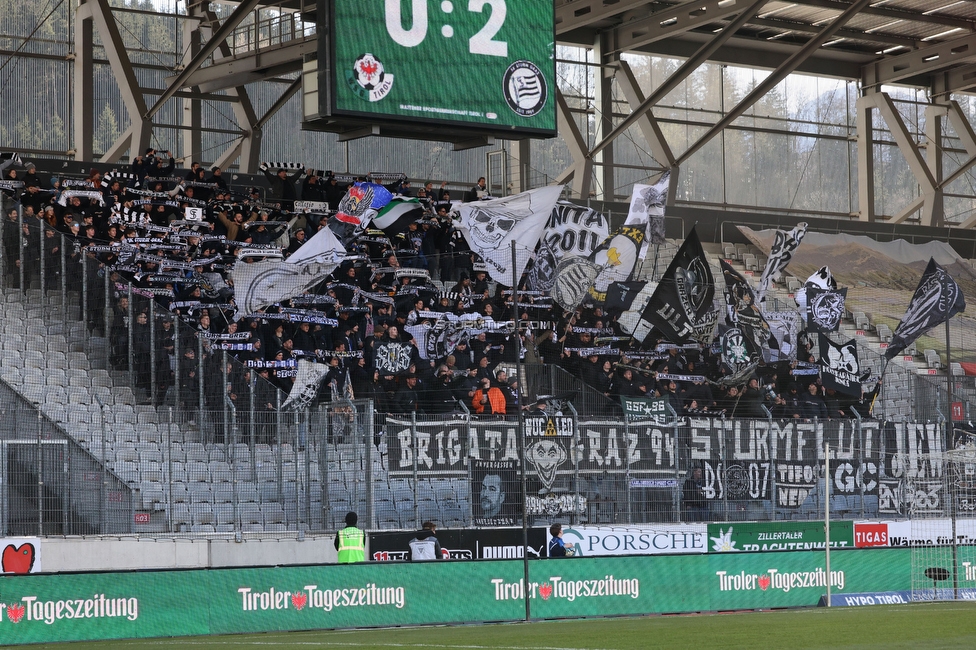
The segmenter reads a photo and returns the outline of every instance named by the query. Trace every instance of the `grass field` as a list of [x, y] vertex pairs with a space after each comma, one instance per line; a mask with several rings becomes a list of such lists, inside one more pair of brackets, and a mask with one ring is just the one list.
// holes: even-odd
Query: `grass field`
[[541, 650], [622, 650], [656, 648], [675, 650], [714, 648], [760, 648], [794, 650], [818, 648], [881, 649], [920, 648], [928, 649], [976, 648], [976, 603], [954, 602], [950, 603], [758, 612], [745, 613], [539, 622], [534, 623], [286, 633], [39, 645], [30, 648], [59, 648], [63, 650], [115, 650], [143, 648], [184, 648], [194, 650], [245, 648], [273, 648], [304, 650], [319, 648], [407, 649], [411, 648]]

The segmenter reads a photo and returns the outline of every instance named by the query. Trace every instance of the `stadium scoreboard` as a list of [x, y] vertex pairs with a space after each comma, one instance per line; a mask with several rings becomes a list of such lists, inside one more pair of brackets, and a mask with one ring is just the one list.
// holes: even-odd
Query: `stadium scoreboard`
[[552, 137], [556, 132], [554, 0], [319, 0], [317, 69], [319, 125], [306, 126], [331, 130], [377, 125], [381, 133], [446, 135], [449, 140], [480, 134], [507, 138]]

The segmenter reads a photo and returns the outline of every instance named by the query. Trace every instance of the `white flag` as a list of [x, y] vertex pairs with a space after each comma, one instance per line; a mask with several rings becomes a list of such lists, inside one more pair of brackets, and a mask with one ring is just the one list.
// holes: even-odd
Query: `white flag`
[[297, 376], [287, 399], [281, 406], [281, 410], [292, 408], [297, 411], [305, 410], [314, 400], [318, 392], [321, 383], [329, 370], [329, 366], [309, 361], [305, 359], [299, 359], [297, 366]]
[[788, 232], [779, 230], [775, 231], [775, 239], [770, 251], [766, 266], [763, 271], [756, 294], [757, 302], [763, 302], [771, 282], [776, 280], [784, 269], [788, 266], [807, 231], [807, 223], [800, 223], [792, 231]]
[[[489, 275], [500, 284], [510, 287], [517, 283], [525, 268], [548, 223], [551, 212], [564, 186], [558, 185], [539, 188], [508, 197], [464, 204], [460, 208], [460, 230], [471, 249], [485, 260]], [[517, 241], [515, 256], [515, 268], [513, 268], [512, 241]]]
[[664, 213], [670, 181], [670, 172], [665, 172], [654, 185], [635, 184], [633, 188], [629, 211], [624, 225], [637, 227], [646, 230], [640, 257], [644, 258], [649, 244], [661, 244], [665, 242]]
[[250, 264], [238, 261], [231, 272], [235, 287], [235, 301], [239, 314], [247, 314], [272, 304], [303, 293], [330, 275], [342, 260], [345, 250], [329, 228], [321, 228], [318, 233], [295, 252], [287, 261], [267, 260]]

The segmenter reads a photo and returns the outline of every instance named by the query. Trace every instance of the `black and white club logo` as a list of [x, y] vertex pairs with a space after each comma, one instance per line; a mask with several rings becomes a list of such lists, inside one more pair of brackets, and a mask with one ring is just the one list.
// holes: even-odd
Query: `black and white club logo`
[[539, 113], [545, 105], [548, 97], [548, 90], [545, 78], [540, 68], [530, 61], [520, 60], [510, 64], [503, 78], [503, 93], [510, 108], [522, 117], [532, 117]]

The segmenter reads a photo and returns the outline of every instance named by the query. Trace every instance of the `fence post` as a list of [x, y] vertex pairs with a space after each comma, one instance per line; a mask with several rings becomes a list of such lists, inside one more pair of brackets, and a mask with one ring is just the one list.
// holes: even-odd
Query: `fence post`
[[67, 336], [68, 319], [67, 308], [67, 256], [65, 248], [65, 244], [67, 240], [66, 236], [62, 233], [58, 233], [60, 240], [59, 250], [61, 254], [61, 312], [62, 334]]
[[157, 382], [157, 347], [156, 330], [155, 307], [155, 299], [149, 299], [149, 314], [148, 319], [149, 323], [150, 349], [150, 370], [151, 374], [150, 391], [149, 397], [154, 408], [159, 402], [157, 399], [159, 388]]
[[182, 385], [181, 370], [183, 361], [182, 357], [184, 353], [181, 348], [181, 339], [180, 328], [182, 324], [180, 318], [175, 318], [173, 327], [174, 353], [174, 365], [173, 369], [174, 377], [175, 403], [178, 409], [182, 412], [184, 407], [183, 402]]
[[[626, 463], [626, 468], [624, 484], [626, 496], [626, 509], [627, 523], [632, 525], [632, 491], [630, 487], [631, 475], [631, 464], [630, 453], [625, 453]], [[625, 412], [624, 416], [625, 438], [629, 446], [630, 434], [631, 423], [630, 418]], [[616, 514], [613, 518], [616, 519]]]
[[19, 242], [18, 259], [20, 263], [18, 268], [19, 276], [19, 288], [22, 295], [26, 295], [27, 287], [26, 288], [25, 268], [24, 253], [27, 243], [24, 237], [23, 226], [24, 228], [23, 215], [23, 204], [17, 203], [18, 219], [18, 240]]
[[46, 291], [46, 271], [45, 266], [46, 262], [45, 255], [45, 223], [43, 219], [38, 219], [39, 249], [38, 253], [39, 259], [39, 265], [38, 269], [41, 297], [40, 301], [42, 310], [42, 320], [46, 317], [45, 311], [47, 302]]
[[[105, 534], [104, 512], [106, 507], [106, 494], [107, 468], [105, 460], [106, 440], [105, 415], [105, 405], [97, 394], [93, 394], [93, 397], [100, 407], [99, 411], [100, 417], [101, 439], [100, 444], [101, 476], [99, 514], [99, 534]], [[170, 486], [172, 485], [172, 481], [170, 481]]]
[[89, 341], [93, 333], [90, 327], [88, 308], [88, 256], [83, 249], [81, 256], [81, 282], [82, 286], [81, 295], [81, 316], [84, 327], [83, 343], [86, 354], [90, 352], [90, 348]]
[[38, 536], [44, 536], [43, 524], [44, 520], [44, 476], [43, 474], [44, 468], [42, 446], [42, 414], [38, 404], [34, 402], [34, 406], [37, 414], [37, 435], [36, 439], [37, 457], [37, 477], [38, 495], [37, 499], [38, 507]]
[[204, 383], [204, 372], [203, 354], [204, 346], [202, 337], [196, 336], [197, 344], [197, 368], [198, 398], [199, 418], [198, 418], [201, 442], [205, 441], [207, 437], [204, 433], [205, 429], [205, 422]]
[[107, 267], [103, 267], [103, 274], [104, 292], [102, 309], [103, 313], [103, 333], [105, 338], [107, 358], [105, 360], [107, 369], [115, 370], [111, 363], [112, 355], [112, 332], [113, 316], [110, 297], [113, 295], [111, 288], [111, 274]]
[[[232, 494], [232, 501], [235, 520], [239, 520], [240, 516], [239, 497], [239, 487], [237, 473], [236, 450], [236, 444], [231, 444], [230, 449], [230, 454], [228, 457], [231, 470]], [[227, 448], [227, 440], [233, 435], [236, 428], [236, 408], [229, 395], [225, 391], [223, 396], [225, 405], [224, 411], [225, 421], [229, 410], [231, 426], [230, 430], [225, 429], [225, 451]], [[226, 357], [226, 350], [223, 355]]]
[[127, 283], [127, 294], [128, 298], [127, 305], [127, 361], [129, 384], [131, 388], [135, 389], [134, 372], [134, 333], [133, 329], [134, 325], [133, 310], [133, 288], [131, 283]]
[[[374, 492], [372, 469], [372, 402], [371, 400], [364, 403], [364, 414], [361, 420], [359, 411], [353, 402], [349, 402], [354, 410], [357, 425], [356, 430], [362, 430], [362, 437], [365, 448], [365, 461], [366, 461], [368, 481], [367, 486], [367, 507], [369, 516], [369, 520], [374, 528], [376, 527], [374, 502], [373, 496]], [[362, 426], [358, 426], [361, 422]]]
[[167, 436], [167, 447], [168, 475], [170, 479], [168, 482], [168, 510], [170, 522], [170, 533], [175, 532], [173, 529], [173, 499], [172, 492], [173, 488], [172, 471], [172, 459], [173, 447], [172, 436], [173, 414], [173, 407], [168, 407]]
[[235, 448], [229, 447], [231, 434], [229, 427], [230, 414], [229, 409], [234, 406], [229, 396], [227, 388], [229, 377], [227, 371], [227, 350], [221, 351], [221, 363], [220, 372], [221, 381], [220, 392], [223, 397], [222, 400], [223, 407], [221, 410], [223, 429], [223, 436], [225, 455], [227, 455], [228, 451], [234, 452]]
[[419, 498], [418, 467], [417, 462], [417, 438], [416, 415], [415, 411], [411, 411], [411, 453], [413, 469], [414, 499], [414, 517], [416, 528], [420, 529]]
[[567, 405], [573, 416], [572, 456], [574, 471], [574, 491], [573, 498], [574, 502], [573, 511], [571, 518], [571, 524], [575, 526], [579, 522], [578, 511], [583, 498], [580, 494], [579, 459], [578, 448], [579, 450], [579, 417], [577, 412], [571, 403], [567, 402]]

